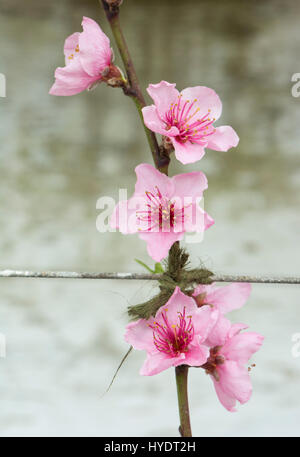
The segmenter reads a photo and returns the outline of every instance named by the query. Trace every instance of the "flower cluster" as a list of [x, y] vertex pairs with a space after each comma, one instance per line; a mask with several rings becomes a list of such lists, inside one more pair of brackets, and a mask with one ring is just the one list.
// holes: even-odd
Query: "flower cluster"
[[198, 286], [195, 290], [192, 297], [186, 295], [177, 287], [166, 305], [160, 308], [155, 316], [148, 320], [140, 319], [127, 325], [125, 336], [125, 340], [136, 349], [146, 351], [147, 358], [140, 372], [141, 375], [154, 375], [172, 366], [185, 365], [202, 368], [210, 375], [220, 402], [228, 411], [235, 411], [235, 405], [237, 400], [242, 404], [248, 401], [252, 392], [249, 370], [246, 366], [250, 358], [260, 347], [264, 339], [259, 333], [249, 332], [240, 333], [248, 327], [243, 324], [232, 324], [223, 314], [243, 306], [249, 296], [251, 288], [249, 284], [242, 284], [236, 283], [224, 287], [208, 286]]
[[[154, 375], [172, 366], [186, 365], [201, 368], [211, 377], [219, 400], [227, 410], [234, 411], [236, 402], [245, 403], [250, 399], [252, 388], [247, 363], [250, 358], [261, 346], [264, 337], [255, 332], [242, 332], [248, 327], [243, 324], [231, 324], [225, 314], [244, 305], [250, 293], [250, 284], [233, 284], [223, 287], [212, 285], [198, 285], [189, 296], [177, 286], [168, 301], [149, 319], [140, 319], [127, 325], [125, 338], [135, 349], [147, 351], [147, 358], [141, 370], [141, 375]], [[172, 245], [182, 239], [186, 232], [203, 232], [215, 222], [199, 205], [208, 185], [206, 177], [200, 170], [170, 177], [146, 163], [137, 166], [135, 170], [137, 179], [133, 196], [127, 201], [120, 201], [112, 214], [110, 224], [124, 234], [137, 234], [146, 242], [149, 255], [158, 263], [167, 256]], [[173, 152], [178, 160], [185, 165], [202, 159], [206, 148], [219, 151], [225, 151], [238, 145], [239, 139], [232, 126], [214, 126], [222, 111], [222, 103], [214, 90], [204, 86], [189, 87], [179, 92], [175, 85], [165, 81], [155, 84], [150, 84], [147, 90], [154, 103], [143, 107], [142, 112], [145, 125], [153, 132], [162, 135], [162, 147], [166, 155]], [[64, 47], [65, 67], [55, 69], [55, 82], [50, 91], [52, 95], [67, 96], [88, 90], [103, 81], [110, 85], [123, 87], [125, 94], [128, 87], [120, 69], [113, 64], [113, 54], [109, 39], [102, 31], [98, 24], [85, 16], [82, 21], [83, 33], [74, 33], [66, 39]], [[111, 1], [110, 5], [120, 5], [121, 1]]]
[[[119, 202], [111, 219], [111, 226], [118, 229], [123, 233], [139, 233], [140, 238], [146, 241], [149, 255], [157, 262], [166, 256], [173, 243], [182, 239], [185, 232], [203, 232], [213, 224], [213, 220], [199, 205], [203, 192], [207, 187], [207, 179], [202, 172], [186, 173], [169, 178], [149, 165], [143, 164], [136, 167], [137, 181], [133, 197], [127, 202]], [[214, 127], [214, 122], [221, 116], [222, 104], [214, 90], [203, 86], [187, 88], [179, 93], [174, 84], [162, 81], [158, 84], [150, 84], [147, 90], [155, 104], [143, 108], [142, 112], [145, 124], [152, 131], [162, 135], [164, 144], [168, 144], [168, 151], [174, 150], [176, 158], [184, 164], [195, 162], [203, 157], [206, 148], [222, 151], [226, 151], [232, 147], [237, 146], [239, 138], [231, 126]], [[66, 67], [57, 68], [55, 74], [55, 82], [50, 91], [51, 95], [66, 96], [73, 95], [92, 88], [103, 80], [113, 86], [121, 86], [124, 81], [120, 69], [113, 65], [113, 52], [108, 38], [96, 22], [89, 18], [83, 17], [82, 25], [83, 33], [76, 32], [66, 39], [64, 49]]]

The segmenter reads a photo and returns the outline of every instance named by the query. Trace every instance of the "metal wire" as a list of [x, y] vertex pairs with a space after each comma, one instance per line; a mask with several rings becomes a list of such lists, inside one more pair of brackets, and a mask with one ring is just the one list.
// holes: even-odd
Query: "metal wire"
[[[0, 278], [33, 278], [56, 279], [106, 279], [129, 280], [157, 280], [161, 278], [162, 274], [133, 273], [111, 272], [90, 272], [92, 273], [84, 272], [60, 271], [41, 271], [15, 270], [8, 269], [0, 271]], [[300, 277], [292, 276], [287, 277], [270, 275], [270, 276], [235, 275], [222, 274], [214, 274], [211, 279], [216, 282], [244, 282], [270, 284], [300, 284]]]

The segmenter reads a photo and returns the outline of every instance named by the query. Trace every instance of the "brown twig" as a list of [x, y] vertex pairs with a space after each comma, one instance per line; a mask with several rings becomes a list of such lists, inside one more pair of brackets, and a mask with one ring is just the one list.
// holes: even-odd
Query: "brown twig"
[[182, 437], [191, 437], [192, 435], [190, 420], [189, 408], [188, 395], [187, 385], [188, 375], [188, 365], [180, 365], [175, 368], [176, 380], [177, 388], [178, 402], [180, 422], [179, 431]]
[[120, 2], [118, 1], [113, 2], [105, 0], [100, 0], [105, 12], [122, 59], [125, 67], [128, 83], [124, 85], [123, 90], [125, 94], [131, 98], [135, 104], [143, 125], [145, 132], [151, 151], [156, 168], [162, 172], [168, 175], [168, 167], [170, 160], [169, 156], [163, 147], [159, 147], [155, 134], [146, 127], [143, 120], [142, 108], [146, 106], [145, 100], [139, 84], [138, 78], [134, 66], [120, 23], [119, 16], [119, 8]]

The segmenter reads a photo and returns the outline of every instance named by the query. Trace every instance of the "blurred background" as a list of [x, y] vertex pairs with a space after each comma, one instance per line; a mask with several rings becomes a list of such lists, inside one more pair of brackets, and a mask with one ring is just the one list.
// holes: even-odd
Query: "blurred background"
[[[205, 208], [216, 222], [200, 244], [189, 244], [193, 265], [198, 266], [201, 261], [215, 272], [263, 274], [299, 274], [300, 100], [291, 96], [291, 76], [300, 70], [300, 3], [292, 0], [241, 1], [203, 0], [124, 0], [121, 19], [143, 89], [149, 84], [165, 80], [177, 83], [178, 90], [195, 85], [206, 85], [216, 90], [223, 102], [223, 114], [218, 125], [231, 124], [241, 137], [239, 147], [226, 152], [208, 151], [200, 162], [185, 167], [173, 159], [170, 174], [202, 169], [208, 177], [209, 189], [205, 196]], [[53, 0], [49, 2], [0, 0], [1, 33], [0, 72], [7, 76], [7, 98], [0, 98], [0, 190], [0, 269], [46, 269], [88, 271], [143, 271], [133, 258], [149, 262], [145, 244], [135, 236], [96, 232], [96, 200], [103, 195], [118, 198], [118, 187], [133, 191], [135, 180], [134, 167], [141, 162], [152, 162], [134, 104], [118, 90], [99, 85], [95, 91], [71, 97], [48, 96], [56, 67], [64, 65], [63, 44], [66, 37], [80, 28], [83, 14], [97, 20], [112, 39], [104, 14], [96, 0]], [[154, 377], [142, 377], [138, 374], [145, 353], [133, 352], [122, 368], [110, 392], [102, 396], [128, 346], [123, 340], [127, 304], [138, 303], [154, 294], [155, 286], [151, 282], [0, 279], [0, 330], [7, 338], [7, 357], [0, 360], [0, 436], [177, 436], [178, 417], [173, 369]], [[251, 297], [245, 308], [230, 315], [234, 322], [246, 322], [252, 329], [265, 335], [265, 344], [253, 360], [257, 365], [252, 371], [254, 392], [250, 402], [233, 415], [219, 404], [210, 379], [198, 370], [190, 370], [190, 399], [194, 436], [281, 436], [299, 435], [300, 405], [300, 359], [292, 356], [292, 335], [300, 331], [300, 289], [296, 286], [254, 285]], [[121, 64], [116, 50], [117, 64]]]

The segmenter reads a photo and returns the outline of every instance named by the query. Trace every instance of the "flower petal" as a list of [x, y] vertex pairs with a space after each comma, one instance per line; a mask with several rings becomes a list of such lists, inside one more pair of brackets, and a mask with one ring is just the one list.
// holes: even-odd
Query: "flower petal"
[[221, 101], [219, 97], [213, 89], [203, 86], [194, 86], [196, 87], [185, 88], [181, 93], [183, 100], [195, 101], [194, 105], [196, 109], [199, 108], [199, 113], [197, 116], [201, 118], [209, 112], [212, 120], [214, 117], [216, 121], [220, 117], [222, 110], [222, 105]]
[[213, 282], [211, 285], [206, 285], [200, 284], [194, 289], [193, 296], [196, 297], [201, 294], [205, 294], [204, 300], [203, 304], [214, 304], [207, 300], [207, 296], [217, 288]]
[[170, 130], [166, 130], [166, 125], [161, 119], [158, 114], [157, 109], [155, 105], [151, 105], [143, 108], [142, 109], [143, 116], [145, 125], [151, 130], [154, 132], [158, 133], [165, 136], [175, 136], [179, 134], [179, 129], [174, 126], [169, 129]]
[[98, 24], [93, 20], [87, 17], [83, 17], [82, 25], [83, 31], [80, 35], [79, 39], [80, 59], [84, 69], [90, 76], [99, 76], [102, 71], [111, 64], [112, 58], [112, 53], [109, 39], [103, 32]]
[[181, 163], [186, 164], [193, 163], [199, 160], [204, 156], [205, 152], [204, 146], [200, 144], [194, 143], [187, 141], [184, 143], [178, 141], [174, 138], [170, 137], [171, 140], [174, 147], [176, 157]]
[[[203, 232], [207, 229], [214, 224], [214, 220], [204, 211], [202, 209], [199, 205], [193, 204], [184, 208], [184, 213], [183, 230], [190, 233], [195, 232], [199, 233]], [[180, 229], [180, 225], [178, 221], [178, 229]]]
[[147, 89], [148, 94], [150, 95], [153, 100], [158, 111], [158, 113], [162, 120], [165, 120], [165, 115], [170, 109], [172, 103], [176, 103], [178, 101], [179, 93], [176, 88], [176, 84], [172, 84], [165, 81], [161, 81], [160, 83], [156, 84], [150, 84]]
[[140, 220], [138, 216], [140, 210], [142, 214], [145, 209], [145, 199], [135, 195], [128, 200], [121, 201], [116, 205], [110, 218], [110, 226], [114, 229], [119, 229], [120, 232], [124, 234], [130, 234], [137, 233], [140, 229], [149, 229], [149, 222], [144, 222]]
[[65, 64], [68, 65], [72, 62], [73, 59], [69, 58], [72, 54], [74, 57], [72, 58], [77, 58], [79, 57], [79, 53], [75, 51], [76, 48], [79, 43], [79, 40], [80, 32], [76, 32], [71, 35], [65, 40], [64, 49], [65, 60]]
[[55, 72], [55, 76], [56, 80], [49, 92], [49, 94], [59, 96], [69, 96], [77, 94], [89, 88], [97, 79], [97, 78], [89, 76], [84, 70], [81, 65], [80, 60], [76, 58], [68, 65], [64, 67], [58, 67]]
[[227, 410], [231, 412], [235, 412], [237, 411], [235, 407], [236, 403], [236, 399], [234, 397], [230, 396], [223, 391], [222, 386], [219, 381], [216, 381], [211, 375], [211, 378], [213, 381], [216, 393], [220, 402]]
[[172, 181], [169, 177], [164, 174], [160, 172], [154, 167], [149, 164], [145, 163], [137, 166], [135, 169], [137, 180], [135, 187], [135, 196], [139, 195], [145, 197], [145, 191], [154, 193], [152, 194], [157, 194], [157, 188], [164, 197], [169, 197], [173, 195], [174, 191], [174, 185]]
[[174, 233], [176, 232], [140, 232], [139, 237], [143, 240], [147, 242], [147, 249], [148, 253], [156, 262], [160, 262], [163, 258], [167, 257], [169, 250], [173, 244], [177, 241], [182, 240], [184, 233], [182, 232]]
[[212, 226], [215, 222], [213, 218], [206, 212], [204, 211], [200, 208], [201, 209], [199, 210], [204, 212], [204, 216], [205, 230], [206, 230]]
[[214, 150], [221, 151], [226, 151], [233, 147], [237, 146], [239, 142], [239, 137], [231, 126], [222, 126], [216, 128], [215, 133], [208, 137], [208, 142], [207, 147]]
[[124, 337], [125, 341], [132, 345], [135, 349], [140, 350], [146, 350], [148, 353], [157, 352], [155, 346], [153, 342], [153, 330], [148, 326], [153, 322], [153, 318], [148, 319], [150, 320], [140, 319], [137, 321], [129, 323], [126, 327], [126, 329]]
[[220, 378], [219, 382], [224, 393], [230, 397], [236, 398], [241, 404], [246, 403], [250, 398], [252, 393], [252, 389], [251, 380], [248, 372], [246, 368], [241, 366], [234, 361], [226, 360], [224, 364], [218, 366], [218, 371]]
[[177, 218], [176, 227], [176, 231], [202, 232], [205, 230], [206, 220], [205, 212], [200, 209], [199, 204], [202, 198], [203, 192], [207, 187], [207, 180], [205, 175], [201, 172], [191, 172], [193, 173], [188, 173], [177, 175], [171, 178], [175, 188], [172, 200], [176, 212], [181, 216]]
[[[228, 335], [228, 333], [231, 327], [231, 322], [220, 313], [219, 312], [218, 317], [218, 318], [215, 324], [209, 333], [205, 342], [209, 347], [222, 346], [225, 342]], [[201, 308], [208, 308], [210, 307], [206, 305]]]
[[228, 340], [229, 339], [238, 334], [243, 330], [248, 329], [249, 327], [248, 325], [241, 323], [236, 323], [232, 325], [230, 330], [227, 336]]
[[204, 190], [206, 190], [208, 186], [207, 178], [203, 172], [199, 172], [195, 171], [196, 172], [185, 173], [177, 175], [171, 178], [171, 180], [174, 184], [175, 190], [174, 196], [183, 198], [188, 198], [194, 201], [198, 197], [202, 197]]
[[[191, 315], [193, 316], [197, 311], [198, 309], [193, 299], [182, 292], [180, 288], [177, 285], [172, 295], [165, 305], [159, 309], [155, 316], [155, 320], [158, 321], [162, 318], [162, 313], [166, 313], [168, 317], [168, 321], [170, 322], [170, 325], [176, 325], [178, 322], [178, 312], [182, 313], [185, 307], [186, 316]], [[161, 323], [164, 324], [163, 320]]]
[[195, 334], [199, 335], [201, 343], [204, 342], [217, 321], [220, 313], [216, 310], [214, 310], [208, 306], [204, 306], [196, 309], [192, 316], [192, 321], [194, 326]]
[[190, 366], [194, 366], [198, 367], [204, 364], [207, 360], [209, 356], [209, 349], [203, 345], [199, 344], [195, 345], [194, 344], [189, 347], [189, 351], [185, 354], [185, 358], [184, 363]]
[[226, 286], [220, 287], [215, 286], [209, 290], [208, 287], [205, 302], [211, 304], [215, 306], [224, 314], [236, 309], [243, 307], [248, 298], [251, 292], [251, 284], [247, 283], [233, 283]]
[[240, 364], [246, 364], [253, 354], [259, 350], [263, 342], [264, 338], [263, 336], [255, 332], [244, 332], [236, 335], [229, 339], [225, 344], [222, 349], [222, 354], [228, 359], [235, 361]]
[[152, 376], [157, 374], [173, 366], [179, 365], [184, 363], [184, 354], [182, 354], [176, 358], [171, 358], [160, 352], [153, 354], [148, 354], [146, 359], [139, 373], [144, 376]]

